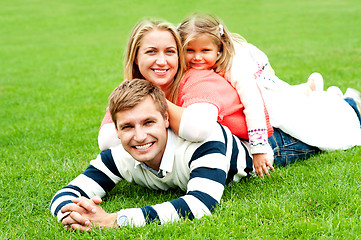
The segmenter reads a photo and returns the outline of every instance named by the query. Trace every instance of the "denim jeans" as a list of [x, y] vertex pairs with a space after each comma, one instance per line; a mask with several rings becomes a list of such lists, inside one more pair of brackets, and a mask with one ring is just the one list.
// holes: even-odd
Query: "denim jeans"
[[361, 116], [356, 104], [357, 103], [353, 100], [355, 99], [349, 98], [345, 98], [344, 100], [353, 108], [360, 122], [360, 128], [361, 126]]
[[272, 136], [268, 139], [274, 153], [274, 166], [285, 166], [296, 161], [306, 159], [310, 157], [315, 154], [319, 153], [321, 151], [317, 147], [311, 146], [287, 134], [278, 128], [274, 128], [274, 132]]

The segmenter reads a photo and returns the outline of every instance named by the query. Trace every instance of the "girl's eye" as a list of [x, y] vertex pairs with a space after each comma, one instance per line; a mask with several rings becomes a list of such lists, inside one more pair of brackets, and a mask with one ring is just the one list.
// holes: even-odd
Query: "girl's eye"
[[146, 51], [146, 54], [154, 54], [155, 52], [155, 50], [150, 50]]
[[176, 54], [176, 51], [172, 50], [168, 50], [167, 53], [170, 54]]
[[186, 49], [187, 54], [188, 53], [191, 53], [195, 51], [192, 49]]

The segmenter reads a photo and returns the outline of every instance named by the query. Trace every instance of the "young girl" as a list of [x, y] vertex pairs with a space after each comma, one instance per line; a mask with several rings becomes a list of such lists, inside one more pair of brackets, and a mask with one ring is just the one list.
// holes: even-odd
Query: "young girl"
[[[275, 88], [288, 88], [294, 92], [308, 95], [311, 90], [323, 90], [323, 83], [322, 76], [317, 73], [312, 74], [307, 83], [296, 86], [292, 86], [278, 79], [270, 65], [267, 56], [256, 47], [248, 43], [241, 37], [230, 33], [225, 25], [220, 20], [213, 16], [209, 15], [200, 15], [196, 14], [186, 18], [178, 27], [185, 53], [185, 57], [188, 68], [192, 69], [187, 72], [181, 83], [180, 89], [184, 88], [184, 84], [192, 85], [194, 89], [195, 82], [189, 83], [190, 78], [197, 80], [194, 76], [198, 70], [212, 70], [212, 74], [218, 74], [227, 79], [237, 91], [244, 108], [245, 121], [238, 121], [222, 123], [231, 129], [232, 133], [244, 139], [249, 140], [250, 146], [250, 151], [253, 156], [254, 167], [256, 172], [259, 176], [263, 177], [263, 171], [268, 175], [267, 166], [273, 169], [271, 161], [267, 155], [269, 148], [268, 137], [272, 136], [272, 129], [267, 111], [263, 99], [261, 91], [256, 82], [267, 82], [261, 84]], [[192, 139], [194, 134], [190, 127], [181, 126], [179, 128], [178, 134], [188, 139]], [[186, 106], [191, 104], [183, 104], [186, 100], [180, 94], [178, 105], [182, 106]], [[206, 114], [211, 111], [211, 105], [209, 109], [196, 109], [196, 111], [201, 111]], [[197, 92], [201, 92], [203, 87], [207, 88], [207, 85], [202, 85]], [[183, 116], [181, 123], [186, 121], [184, 120], [186, 116]], [[222, 98], [228, 97], [226, 93]], [[196, 114], [193, 112], [186, 115]], [[245, 54], [249, 58], [244, 58]], [[176, 127], [171, 124], [172, 128]]]
[[[190, 78], [197, 79], [193, 76], [200, 70], [212, 70], [210, 74], [217, 74], [224, 76], [230, 72], [230, 68], [234, 54], [233, 38], [225, 26], [215, 17], [208, 15], [193, 15], [182, 22], [178, 27], [185, 53], [186, 63], [191, 70], [187, 72], [182, 81], [180, 89], [184, 88], [182, 84], [189, 84]], [[229, 127], [234, 134], [243, 139], [249, 140], [250, 146], [250, 151], [253, 156], [255, 170], [258, 175], [263, 176], [262, 172], [262, 168], [267, 166], [273, 169], [271, 162], [267, 154], [270, 148], [268, 141], [268, 137], [272, 135], [273, 130], [270, 124], [268, 114], [260, 91], [255, 81], [249, 81], [244, 84], [237, 86], [238, 82], [232, 82], [232, 85], [237, 89], [239, 96], [244, 108], [245, 121], [236, 121], [223, 124]], [[190, 128], [180, 126], [179, 132], [179, 136], [186, 135], [182, 132]], [[178, 104], [184, 106], [183, 102], [186, 101], [180, 93]], [[222, 98], [227, 98], [226, 92]], [[198, 91], [202, 91], [201, 86]], [[192, 89], [195, 83], [192, 83]], [[252, 79], [253, 75], [248, 78]], [[213, 79], [209, 76], [209, 80]]]

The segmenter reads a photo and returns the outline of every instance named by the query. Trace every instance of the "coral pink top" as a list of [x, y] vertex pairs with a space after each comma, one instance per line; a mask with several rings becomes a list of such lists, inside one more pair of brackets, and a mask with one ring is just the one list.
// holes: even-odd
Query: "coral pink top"
[[[249, 139], [247, 126], [244, 111], [244, 107], [235, 88], [226, 80], [212, 70], [203, 70], [189, 69], [180, 84], [178, 101], [177, 105], [185, 107], [195, 103], [209, 103], [215, 105], [218, 109], [218, 122], [230, 129], [232, 133], [243, 139]], [[273, 129], [269, 122], [268, 113], [266, 113], [267, 128], [268, 136], [272, 136]]]

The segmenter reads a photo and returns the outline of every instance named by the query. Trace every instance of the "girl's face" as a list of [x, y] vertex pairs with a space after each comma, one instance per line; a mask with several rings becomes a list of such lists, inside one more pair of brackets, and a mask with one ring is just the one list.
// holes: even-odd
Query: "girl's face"
[[165, 30], [154, 29], [145, 34], [142, 39], [140, 45], [136, 58], [135, 62], [138, 66], [140, 72], [145, 79], [160, 87], [164, 91], [167, 96], [174, 81], [174, 77], [178, 70], [178, 54], [176, 42], [172, 34]]
[[219, 48], [211, 37], [207, 35], [202, 35], [193, 40], [190, 41], [186, 47], [185, 57], [187, 66], [190, 68], [199, 69], [201, 70], [210, 69], [216, 64]]

